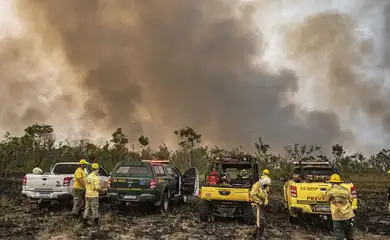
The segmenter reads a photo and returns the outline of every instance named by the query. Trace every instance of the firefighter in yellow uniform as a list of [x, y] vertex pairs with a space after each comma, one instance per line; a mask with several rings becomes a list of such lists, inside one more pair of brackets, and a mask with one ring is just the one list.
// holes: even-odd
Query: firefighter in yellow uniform
[[91, 167], [92, 171], [88, 176], [86, 182], [86, 206], [83, 217], [83, 224], [87, 226], [87, 223], [90, 212], [92, 212], [92, 217], [96, 225], [99, 226], [99, 216], [98, 212], [99, 206], [99, 192], [101, 191], [101, 187], [99, 183], [99, 178], [98, 174], [99, 164], [97, 163], [93, 163]]
[[352, 195], [348, 189], [340, 185], [342, 182], [341, 176], [337, 174], [333, 174], [330, 178], [329, 182], [332, 183], [332, 187], [326, 191], [325, 196], [326, 201], [331, 203], [331, 212], [333, 224], [333, 228], [335, 236], [337, 240], [353, 240], [353, 233], [354, 219], [355, 215], [351, 206], [353, 199]]
[[256, 227], [256, 231], [255, 231], [253, 236], [256, 240], [257, 237], [263, 238], [266, 225], [267, 225], [267, 221], [264, 208], [268, 205], [268, 194], [266, 189], [271, 183], [269, 178], [265, 178], [258, 181], [253, 185], [250, 193], [250, 197], [252, 202], [252, 208], [253, 212], [257, 220], [257, 209], [260, 208], [260, 227]]
[[89, 163], [84, 159], [81, 159], [79, 163], [79, 168], [77, 168], [74, 174], [74, 183], [72, 192], [73, 194], [73, 207], [72, 211], [73, 215], [77, 218], [81, 215], [81, 209], [83, 205], [83, 201], [85, 197], [85, 190], [86, 174], [85, 169]]

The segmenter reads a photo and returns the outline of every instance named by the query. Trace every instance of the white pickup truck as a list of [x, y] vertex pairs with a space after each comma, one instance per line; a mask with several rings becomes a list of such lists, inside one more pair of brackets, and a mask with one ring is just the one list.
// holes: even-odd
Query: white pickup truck
[[[72, 194], [74, 179], [74, 173], [80, 164], [77, 162], [63, 162], [55, 164], [51, 168], [51, 172], [40, 174], [25, 174], [23, 182], [22, 195], [28, 198], [30, 202], [42, 204], [43, 203], [56, 202], [71, 203], [73, 198]], [[107, 196], [107, 186], [109, 174], [102, 168], [100, 168], [99, 173], [100, 183], [103, 189], [101, 193], [101, 197]], [[90, 168], [91, 164], [85, 169], [87, 176], [91, 172]]]

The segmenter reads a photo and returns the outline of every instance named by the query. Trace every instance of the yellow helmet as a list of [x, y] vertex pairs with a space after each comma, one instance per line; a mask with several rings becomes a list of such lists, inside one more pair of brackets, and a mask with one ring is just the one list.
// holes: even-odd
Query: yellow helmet
[[97, 163], [93, 163], [91, 167], [94, 171], [95, 170], [99, 169], [99, 164]]
[[264, 169], [263, 172], [263, 174], [265, 174], [269, 175], [269, 170], [268, 169]]
[[83, 164], [87, 165], [90, 163], [88, 162], [84, 159], [81, 159], [79, 162], [80, 165], [84, 165]]
[[388, 170], [387, 173], [390, 174], [390, 170]]
[[329, 182], [334, 183], [340, 183], [342, 182], [341, 178], [339, 174], [332, 174], [330, 178]]

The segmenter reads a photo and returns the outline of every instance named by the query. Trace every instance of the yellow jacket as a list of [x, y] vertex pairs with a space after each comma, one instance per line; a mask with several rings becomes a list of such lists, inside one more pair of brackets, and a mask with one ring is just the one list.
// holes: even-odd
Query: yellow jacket
[[353, 200], [353, 196], [352, 195], [347, 188], [338, 185], [333, 187], [326, 191], [325, 196], [326, 201], [330, 202], [331, 206], [332, 220], [337, 221], [347, 220], [355, 216], [351, 204]]
[[96, 171], [94, 171], [87, 177], [86, 184], [86, 197], [89, 198], [94, 198], [99, 197], [99, 192], [101, 189], [99, 181], [99, 178]]
[[264, 191], [261, 187], [260, 183], [259, 182], [255, 182], [257, 183], [253, 184], [250, 194], [250, 196], [252, 200], [252, 205], [260, 205], [262, 204], [267, 205], [268, 203], [268, 196], [267, 191]]
[[82, 178], [85, 184], [86, 180], [86, 175], [85, 171], [81, 168], [79, 168], [81, 167], [77, 168], [74, 174], [74, 183], [73, 188], [85, 190], [85, 187], [81, 185], [77, 179]]

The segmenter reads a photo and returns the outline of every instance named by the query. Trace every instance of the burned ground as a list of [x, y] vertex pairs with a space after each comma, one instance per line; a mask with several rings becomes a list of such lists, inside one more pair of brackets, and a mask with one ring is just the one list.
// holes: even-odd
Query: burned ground
[[[0, 239], [98, 239], [226, 239], [248, 239], [254, 228], [242, 223], [238, 220], [215, 219], [214, 223], [201, 223], [197, 218], [196, 201], [186, 205], [176, 206], [172, 214], [164, 215], [156, 211], [148, 212], [141, 209], [124, 213], [111, 208], [103, 203], [101, 207], [101, 219], [102, 225], [97, 233], [95, 227], [84, 228], [69, 215], [69, 211], [56, 209], [42, 211], [38, 209], [28, 212], [20, 195], [21, 180], [0, 179], [0, 189], [2, 194], [0, 202]], [[387, 213], [386, 202], [386, 184], [355, 182], [359, 196], [359, 209], [357, 219], [358, 230], [356, 239], [390, 239], [390, 217]], [[270, 200], [271, 205], [268, 213], [269, 225], [266, 233], [269, 239], [283, 239], [287, 240], [302, 239], [333, 239], [331, 231], [325, 224], [317, 225], [307, 222], [296, 225], [292, 225], [287, 221], [286, 214], [283, 209], [282, 194], [282, 184], [275, 181]]]

